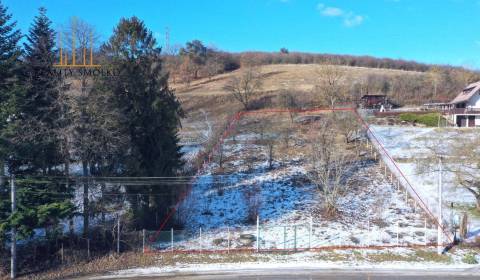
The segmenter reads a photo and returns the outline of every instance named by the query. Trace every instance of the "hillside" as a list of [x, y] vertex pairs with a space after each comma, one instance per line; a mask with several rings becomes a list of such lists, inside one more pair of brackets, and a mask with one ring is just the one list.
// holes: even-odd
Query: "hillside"
[[[224, 88], [226, 84], [232, 77], [241, 75], [244, 68], [231, 72], [193, 81], [189, 85], [181, 84], [172, 84], [177, 96], [180, 100], [187, 115], [183, 122], [183, 133], [189, 133], [201, 126], [198, 122], [205, 122], [205, 112], [209, 117], [209, 121], [216, 124], [221, 125], [226, 117], [237, 111], [241, 110], [241, 104], [232, 97]], [[279, 94], [285, 91], [292, 93], [300, 104], [304, 107], [320, 106], [321, 98], [320, 94], [315, 90], [315, 86], [319, 84], [321, 78], [322, 65], [314, 64], [282, 64], [280, 65], [266, 65], [257, 67], [261, 74], [262, 84], [261, 90], [256, 99], [263, 98], [268, 101], [262, 106], [269, 107], [282, 107], [278, 100]], [[334, 66], [342, 71], [343, 75], [341, 82], [348, 95], [363, 93], [377, 93], [383, 90], [394, 99], [400, 99], [399, 96], [408, 96], [415, 93], [418, 88], [418, 83], [427, 83], [427, 74], [421, 72], [385, 69], [343, 66]], [[417, 88], [409, 89], [410, 85]]]

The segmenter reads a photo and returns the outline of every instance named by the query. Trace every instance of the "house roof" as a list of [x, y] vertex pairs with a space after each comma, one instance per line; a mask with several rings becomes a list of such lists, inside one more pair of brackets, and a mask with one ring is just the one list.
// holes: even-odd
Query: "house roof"
[[477, 82], [470, 84], [462, 90], [462, 92], [457, 95], [450, 103], [453, 104], [455, 104], [468, 101], [472, 96], [480, 90], [480, 81], [478, 82]]
[[362, 98], [378, 97], [386, 97], [386, 95], [374, 94], [365, 94], [367, 95], [363, 95]]

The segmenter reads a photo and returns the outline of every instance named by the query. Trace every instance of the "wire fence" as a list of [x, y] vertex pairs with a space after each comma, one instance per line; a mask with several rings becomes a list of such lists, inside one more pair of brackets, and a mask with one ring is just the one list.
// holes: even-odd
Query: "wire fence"
[[[384, 172], [384, 176], [389, 179], [391, 183], [395, 185], [399, 190], [402, 189], [405, 193], [405, 198], [407, 202], [410, 197], [413, 201], [414, 207], [418, 207], [422, 209], [437, 226], [441, 228], [443, 237], [450, 242], [453, 242], [453, 234], [449, 231], [448, 224], [448, 219], [445, 219], [444, 215], [440, 215], [439, 204], [439, 193], [436, 197], [432, 197], [431, 194], [425, 193], [420, 190], [413, 185], [390, 154], [380, 139], [360, 115], [357, 112], [357, 117], [365, 127], [367, 136], [369, 140], [369, 148], [374, 157], [380, 159], [380, 165]], [[444, 243], [442, 239], [440, 243]]]
[[[141, 178], [89, 177], [78, 177], [71, 181], [64, 177], [37, 178], [76, 187], [73, 191], [67, 193], [44, 189], [19, 188], [19, 196], [40, 195], [47, 195], [72, 199], [81, 212], [85, 198], [80, 187], [89, 184], [88, 200], [91, 204], [91, 228], [88, 234], [83, 237], [77, 229], [68, 229], [67, 224], [55, 238], [48, 238], [44, 235], [36, 234], [34, 240], [18, 242], [18, 259], [23, 261], [18, 265], [40, 270], [40, 266], [50, 267], [56, 264], [73, 263], [111, 253], [120, 253], [125, 251], [148, 252], [215, 252], [248, 251], [257, 252], [281, 251], [323, 250], [341, 248], [374, 248], [435, 246], [448, 240], [438, 240], [436, 225], [442, 224], [444, 233], [451, 242], [452, 236], [436, 214], [437, 205], [432, 199], [428, 199], [414, 188], [366, 122], [357, 114], [360, 122], [364, 125], [369, 141], [364, 142], [366, 149], [375, 160], [379, 160], [384, 175], [398, 191], [405, 193], [405, 201], [411, 204], [414, 211], [424, 211], [425, 217], [423, 221], [409, 224], [396, 223], [383, 225], [377, 224], [372, 220], [366, 221], [363, 227], [351, 228], [347, 224], [336, 230], [323, 223], [276, 224], [259, 220], [256, 225], [236, 226], [225, 226], [213, 228], [198, 228], [194, 230], [185, 230], [175, 227], [174, 215], [179, 205], [189, 193], [191, 182], [199, 176]], [[163, 197], [166, 207], [153, 223], [158, 230], [154, 231], [127, 228], [120, 218], [124, 214], [124, 207], [129, 207], [135, 204], [148, 203], [146, 197]], [[233, 117], [221, 139], [214, 147], [197, 174], [201, 174], [223, 142], [233, 131], [240, 118], [248, 113], [238, 113]], [[125, 188], [137, 186], [157, 187], [165, 190], [153, 193], [129, 192]], [[17, 184], [28, 186], [31, 182], [31, 178], [23, 181], [20, 177]], [[344, 108], [340, 110], [356, 113], [354, 109]], [[27, 263], [38, 263], [38, 267], [33, 267]], [[9, 257], [8, 252], [2, 252], [4, 256]], [[278, 110], [280, 114], [289, 110]], [[252, 112], [249, 114], [259, 114], [263, 112]], [[80, 223], [72, 227], [82, 227]], [[8, 185], [5, 189], [8, 196]]]
[[195, 252], [213, 252], [256, 251], [260, 252], [277, 251], [287, 251], [291, 252], [309, 250], [322, 250], [336, 248], [365, 248], [420, 247], [437, 246], [437, 229], [425, 219], [423, 224], [412, 222], [411, 224], [399, 223], [391, 225], [377, 225], [370, 221], [362, 228], [348, 229], [348, 227], [335, 231], [323, 224], [314, 223], [281, 225], [259, 223], [259, 226], [231, 227], [224, 227], [212, 229], [199, 229], [194, 231], [178, 230], [161, 231], [160, 233], [151, 232], [147, 233], [151, 239], [147, 246], [149, 252], [172, 252], [176, 253]]

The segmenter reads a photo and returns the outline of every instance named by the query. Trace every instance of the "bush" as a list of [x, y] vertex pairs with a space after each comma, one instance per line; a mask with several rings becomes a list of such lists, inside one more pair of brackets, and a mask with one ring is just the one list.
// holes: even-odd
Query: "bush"
[[[417, 123], [423, 124], [430, 127], [434, 127], [438, 126], [438, 121], [440, 117], [441, 117], [439, 113], [416, 114], [414, 114], [416, 113], [404, 113], [399, 115], [399, 118], [403, 121]], [[445, 121], [442, 117], [440, 120], [440, 125], [444, 126], [445, 122]]]
[[476, 257], [474, 253], [470, 253], [466, 255], [465, 255], [462, 260], [462, 262], [466, 263], [467, 264], [478, 264], [478, 260], [477, 262]]

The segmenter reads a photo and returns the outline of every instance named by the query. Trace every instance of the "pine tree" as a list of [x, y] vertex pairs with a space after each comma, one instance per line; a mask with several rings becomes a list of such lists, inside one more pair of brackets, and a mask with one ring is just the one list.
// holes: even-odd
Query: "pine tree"
[[[134, 17], [127, 19], [121, 19], [112, 36], [102, 48], [107, 57], [113, 57], [112, 66], [119, 75], [106, 80], [116, 99], [116, 103], [127, 121], [122, 124], [129, 138], [130, 148], [125, 163], [124, 173], [130, 176], [174, 176], [182, 165], [180, 148], [178, 144], [179, 140], [177, 135], [181, 117], [183, 113], [179, 102], [173, 92], [168, 86], [168, 76], [162, 69], [161, 50], [156, 47], [156, 41], [152, 34], [138, 18]], [[161, 214], [170, 205], [164, 205], [165, 201], [154, 193], [161, 192], [159, 186], [130, 186], [127, 190], [131, 193], [150, 193], [150, 196], [135, 197], [131, 202], [139, 226], [150, 227], [154, 226], [152, 216], [156, 212]]]
[[24, 42], [25, 56], [22, 77], [24, 85], [24, 94], [19, 107], [20, 111], [16, 125], [15, 132], [16, 153], [10, 167], [18, 172], [20, 165], [28, 172], [41, 172], [43, 176], [54, 172], [53, 167], [63, 163], [60, 157], [59, 142], [54, 129], [59, 118], [58, 97], [58, 88], [60, 84], [60, 78], [53, 74], [54, 70], [53, 66], [56, 55], [54, 30], [50, 27], [51, 22], [46, 15], [46, 8], [40, 8], [39, 13], [29, 31], [26, 44]]
[[45, 228], [48, 238], [58, 233], [60, 220], [72, 215], [74, 208], [71, 202], [71, 192], [64, 183], [53, 182], [48, 178], [39, 177], [59, 174], [58, 168], [63, 162], [60, 156], [58, 129], [59, 113], [58, 88], [60, 81], [58, 77], [51, 74], [56, 54], [54, 40], [54, 31], [50, 28], [51, 23], [47, 16], [45, 8], [40, 8], [27, 37], [27, 43], [24, 44], [25, 54], [19, 77], [23, 94], [16, 97], [18, 108], [18, 112], [12, 120], [10, 130], [12, 130], [12, 153], [8, 162], [10, 172], [18, 176], [17, 185], [18, 193], [17, 198], [18, 211], [9, 217], [9, 222], [7, 226], [15, 226], [22, 236], [31, 236], [35, 228]]
[[9, 152], [9, 123], [10, 117], [15, 113], [14, 98], [18, 88], [16, 83], [19, 66], [19, 59], [21, 52], [18, 43], [21, 37], [21, 33], [16, 27], [16, 22], [12, 20], [12, 15], [8, 13], [7, 9], [0, 0], [0, 243], [3, 244], [4, 233], [8, 227], [7, 219], [10, 214], [10, 198], [8, 189], [3, 178], [5, 169], [4, 165], [5, 159]]

